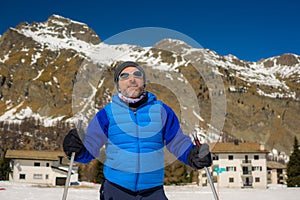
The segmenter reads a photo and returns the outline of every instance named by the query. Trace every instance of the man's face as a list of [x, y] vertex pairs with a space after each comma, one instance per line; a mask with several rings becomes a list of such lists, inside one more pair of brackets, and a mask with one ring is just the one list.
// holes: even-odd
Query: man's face
[[125, 97], [134, 98], [138, 98], [142, 93], [144, 89], [144, 85], [143, 76], [142, 72], [141, 72], [135, 67], [127, 67], [120, 73], [119, 78], [118, 84], [119, 88], [118, 87], [119, 92], [125, 96]]

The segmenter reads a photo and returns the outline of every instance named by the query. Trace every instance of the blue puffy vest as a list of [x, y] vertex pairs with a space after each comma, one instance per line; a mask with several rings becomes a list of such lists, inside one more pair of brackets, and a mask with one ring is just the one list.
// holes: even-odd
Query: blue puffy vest
[[118, 97], [114, 95], [112, 103], [105, 106], [105, 110], [109, 121], [108, 134], [108, 140], [106, 146], [106, 159], [104, 167], [104, 176], [110, 181], [128, 189], [133, 191], [137, 191], [161, 185], [163, 185], [164, 173], [164, 140], [162, 132], [163, 125], [162, 114], [162, 102], [155, 99], [155, 96], [149, 93], [148, 102], [134, 110], [130, 109], [127, 105], [120, 101]]

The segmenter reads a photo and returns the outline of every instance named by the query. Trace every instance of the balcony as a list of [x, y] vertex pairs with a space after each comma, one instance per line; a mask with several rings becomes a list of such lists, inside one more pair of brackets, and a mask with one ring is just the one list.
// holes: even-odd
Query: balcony
[[243, 170], [242, 173], [242, 177], [248, 177], [252, 176], [252, 171], [248, 170]]
[[242, 187], [243, 188], [253, 188], [253, 187], [252, 183], [244, 183]]
[[242, 160], [241, 163], [242, 166], [252, 166], [252, 164], [251, 160]]

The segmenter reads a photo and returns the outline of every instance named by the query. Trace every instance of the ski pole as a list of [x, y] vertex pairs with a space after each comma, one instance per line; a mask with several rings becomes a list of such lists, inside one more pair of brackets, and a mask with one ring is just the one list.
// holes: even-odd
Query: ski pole
[[[63, 196], [62, 200], [66, 200], [68, 191], [68, 189], [70, 182], [71, 174], [73, 166], [73, 164], [75, 157], [75, 152], [72, 152], [70, 160], [68, 172], [67, 177], [65, 184]], [[83, 134], [82, 124], [83, 120], [79, 118], [77, 126], [77, 130], [80, 135]]]
[[68, 172], [67, 177], [65, 184], [63, 196], [62, 200], [66, 200], [67, 196], [68, 190], [69, 185], [72, 171], [73, 165], [75, 154], [75, 152], [72, 152], [71, 158], [70, 160]]
[[[204, 167], [204, 168], [206, 172], [209, 183], [211, 187], [211, 189], [213, 193], [215, 200], [219, 200], [214, 184], [208, 168], [206, 167]], [[195, 143], [199, 148], [201, 145], [201, 144], [196, 134], [193, 135]]]

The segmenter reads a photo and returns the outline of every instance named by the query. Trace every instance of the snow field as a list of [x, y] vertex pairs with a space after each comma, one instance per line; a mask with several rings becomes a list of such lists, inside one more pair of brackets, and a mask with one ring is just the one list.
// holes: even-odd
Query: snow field
[[[11, 183], [7, 181], [0, 181], [0, 200], [7, 200], [58, 200], [62, 199], [64, 187], [40, 187], [36, 185], [17, 183]], [[300, 188], [289, 188], [278, 186], [272, 186], [268, 189], [237, 189], [221, 188], [219, 192], [219, 200], [288, 200], [300, 200]], [[164, 186], [168, 200], [195, 200], [199, 199], [208, 200], [214, 200], [214, 198], [210, 187], [203, 188], [193, 185], [187, 186]], [[99, 184], [85, 183], [81, 183], [80, 187], [71, 187], [68, 191], [67, 199], [72, 200], [99, 200], [99, 190], [100, 186]]]

